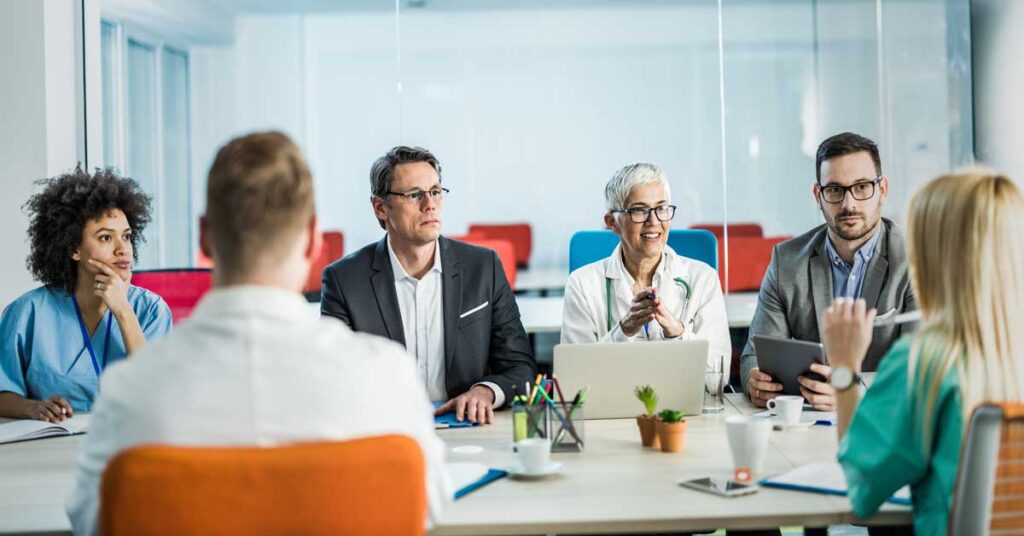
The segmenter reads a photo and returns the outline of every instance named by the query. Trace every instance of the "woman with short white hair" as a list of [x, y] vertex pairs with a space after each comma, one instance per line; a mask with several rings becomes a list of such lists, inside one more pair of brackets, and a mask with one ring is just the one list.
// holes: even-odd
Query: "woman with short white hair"
[[678, 255], [666, 244], [676, 208], [671, 202], [670, 187], [665, 173], [652, 163], [635, 163], [617, 170], [605, 188], [606, 206], [605, 225], [620, 237], [620, 243], [609, 257], [580, 268], [571, 274], [566, 288], [561, 337], [561, 343], [620, 342], [705, 339], [709, 341], [709, 364], [721, 360], [726, 383], [729, 371], [726, 360], [732, 353], [723, 296], [716, 271], [704, 263]]

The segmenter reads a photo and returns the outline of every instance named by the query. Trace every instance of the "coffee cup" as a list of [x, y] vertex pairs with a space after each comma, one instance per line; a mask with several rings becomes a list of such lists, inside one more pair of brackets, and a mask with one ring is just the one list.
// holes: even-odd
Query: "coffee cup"
[[731, 416], [726, 419], [726, 427], [728, 440], [734, 463], [734, 474], [733, 479], [738, 482], [748, 482], [753, 480], [762, 470], [772, 426], [770, 419], [750, 416]]
[[520, 441], [516, 443], [516, 449], [521, 467], [527, 472], [541, 472], [548, 468], [550, 464], [550, 459], [551, 445], [550, 440], [543, 438], [528, 438]]
[[781, 396], [768, 400], [767, 407], [776, 413], [778, 422], [785, 425], [794, 425], [799, 423], [803, 407], [804, 401], [803, 397], [797, 396]]

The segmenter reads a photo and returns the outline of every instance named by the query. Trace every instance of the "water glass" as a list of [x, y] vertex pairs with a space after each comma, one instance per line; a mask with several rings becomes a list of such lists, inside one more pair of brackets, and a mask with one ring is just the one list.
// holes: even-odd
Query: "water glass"
[[724, 411], [724, 400], [723, 396], [724, 386], [724, 359], [720, 355], [719, 358], [712, 363], [708, 365], [705, 375], [705, 387], [703, 409], [703, 413], [708, 414], [719, 413]]

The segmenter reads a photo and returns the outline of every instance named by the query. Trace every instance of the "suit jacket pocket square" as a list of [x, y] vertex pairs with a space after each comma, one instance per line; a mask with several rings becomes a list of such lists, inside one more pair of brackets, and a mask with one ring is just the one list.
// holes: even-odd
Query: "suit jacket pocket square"
[[462, 319], [485, 308], [485, 307], [489, 305], [489, 301], [485, 301], [485, 302], [461, 314], [460, 314], [459, 318]]

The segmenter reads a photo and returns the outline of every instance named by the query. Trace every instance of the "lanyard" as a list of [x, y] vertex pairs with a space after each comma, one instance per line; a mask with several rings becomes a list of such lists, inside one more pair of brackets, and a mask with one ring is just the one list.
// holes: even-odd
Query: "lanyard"
[[[612, 279], [606, 276], [606, 319], [607, 331], [612, 331], [612, 315], [611, 311], [612, 307]], [[685, 299], [682, 310], [685, 311], [689, 304], [692, 294], [692, 289], [685, 279], [677, 277], [672, 280], [680, 285], [684, 291]]]
[[111, 313], [108, 309], [107, 316], [107, 326], [104, 343], [102, 360], [102, 367], [98, 360], [89, 335], [81, 312], [76, 297], [72, 296], [72, 298], [85, 346], [90, 356], [95, 373], [99, 377], [102, 370], [106, 364], [113, 321], [111, 317]]

